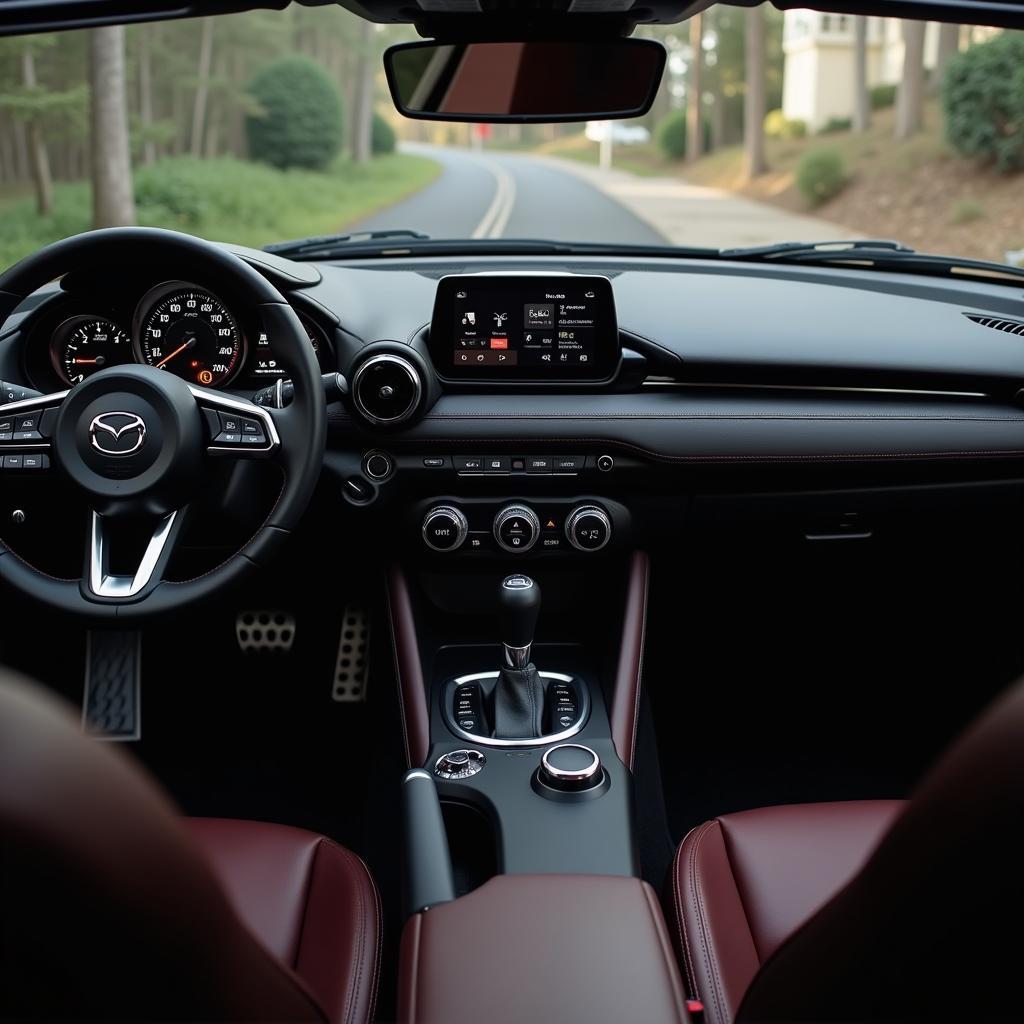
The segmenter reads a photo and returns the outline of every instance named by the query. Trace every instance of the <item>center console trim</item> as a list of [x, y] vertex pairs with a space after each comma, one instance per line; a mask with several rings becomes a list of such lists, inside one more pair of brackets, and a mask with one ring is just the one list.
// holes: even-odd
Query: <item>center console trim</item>
[[[496, 671], [486, 671], [457, 677], [448, 681], [443, 691], [446, 725], [457, 736], [478, 745], [500, 748], [530, 748], [554, 745], [578, 734], [586, 724], [590, 713], [590, 694], [588, 685], [578, 685], [576, 689], [580, 702], [576, 722], [569, 729], [535, 738], [507, 739], [484, 736], [464, 730], [447, 714], [451, 694], [458, 686], [488, 679], [497, 679], [500, 673]], [[575, 677], [563, 673], [539, 670], [538, 675], [544, 679], [566, 683], [575, 683]]]

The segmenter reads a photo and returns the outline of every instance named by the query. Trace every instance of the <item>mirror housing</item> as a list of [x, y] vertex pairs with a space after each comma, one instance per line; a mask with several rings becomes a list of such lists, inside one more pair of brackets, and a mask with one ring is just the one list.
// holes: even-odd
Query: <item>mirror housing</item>
[[622, 119], [640, 116], [649, 110], [660, 84], [666, 60], [664, 46], [653, 40], [618, 37], [602, 39], [458, 42], [417, 42], [393, 46], [383, 54], [387, 79], [396, 108], [406, 117], [423, 120], [501, 123], [543, 123]]

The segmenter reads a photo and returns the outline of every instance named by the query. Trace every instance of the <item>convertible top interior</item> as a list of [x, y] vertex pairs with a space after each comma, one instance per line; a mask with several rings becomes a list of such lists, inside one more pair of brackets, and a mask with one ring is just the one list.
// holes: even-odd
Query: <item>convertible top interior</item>
[[[39, 249], [0, 274], [0, 577], [5, 593], [0, 692], [0, 1019], [680, 1022], [1003, 1019], [1016, 1017], [1024, 781], [1024, 657], [1017, 604], [1024, 506], [1024, 269], [965, 258], [926, 256], [884, 239], [711, 250], [503, 238], [432, 239], [415, 232], [368, 230], [252, 248], [152, 227], [110, 227], [73, 235]], [[637, 23], [681, 22], [705, 3], [532, 5], [344, 3], [376, 23], [407, 22], [446, 45], [517, 39], [589, 41], [627, 36]], [[0, 34], [286, 6], [232, 0], [171, 6], [14, 0], [0, 16]], [[1021, 10], [988, 4], [989, 23], [1021, 25]], [[839, 1], [818, 8], [863, 14], [883, 5]], [[938, 19], [939, 8], [906, 2], [899, 13]]]

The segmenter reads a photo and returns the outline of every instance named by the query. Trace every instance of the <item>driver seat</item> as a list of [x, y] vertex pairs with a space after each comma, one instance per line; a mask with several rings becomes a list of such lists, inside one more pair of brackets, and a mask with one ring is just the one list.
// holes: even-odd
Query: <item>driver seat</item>
[[243, 821], [183, 818], [157, 786], [114, 746], [85, 738], [73, 718], [49, 694], [8, 677], [0, 681], [0, 1019], [328, 1021], [362, 1024], [372, 1018], [379, 971], [380, 907], [375, 885], [361, 859], [324, 837], [290, 827]]

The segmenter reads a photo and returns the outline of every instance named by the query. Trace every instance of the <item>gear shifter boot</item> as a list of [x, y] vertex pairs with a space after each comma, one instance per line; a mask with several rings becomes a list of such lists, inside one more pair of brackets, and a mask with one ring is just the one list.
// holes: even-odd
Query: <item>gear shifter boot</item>
[[494, 737], [506, 739], [523, 739], [541, 737], [543, 728], [544, 690], [538, 671], [533, 663], [529, 663], [524, 669], [503, 668], [500, 673], [494, 693]]

